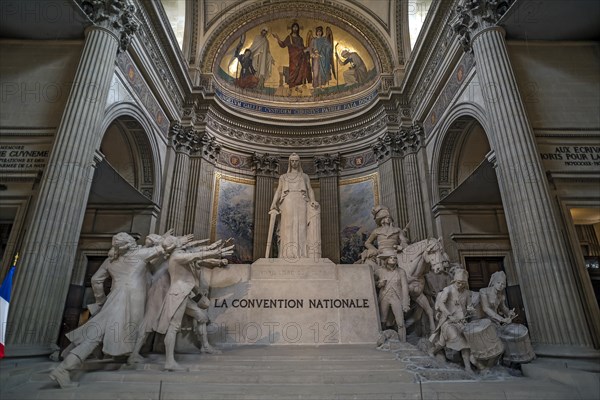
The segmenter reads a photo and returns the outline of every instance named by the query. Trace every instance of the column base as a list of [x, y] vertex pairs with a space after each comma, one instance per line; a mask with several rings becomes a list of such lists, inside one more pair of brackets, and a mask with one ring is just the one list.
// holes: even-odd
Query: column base
[[533, 346], [535, 354], [539, 357], [558, 358], [581, 359], [600, 359], [600, 350], [589, 347], [582, 346], [564, 345], [534, 344]]

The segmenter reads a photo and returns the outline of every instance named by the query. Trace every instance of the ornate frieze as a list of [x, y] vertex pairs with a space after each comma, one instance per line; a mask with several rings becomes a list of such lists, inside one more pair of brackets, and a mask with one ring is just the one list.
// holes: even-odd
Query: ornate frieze
[[[335, 124], [327, 128], [315, 127], [312, 131], [307, 128], [300, 132], [294, 127], [290, 128], [288, 132], [279, 127], [276, 130], [254, 125], [240, 123], [226, 118], [222, 115], [209, 112], [207, 116], [207, 126], [216, 134], [232, 138], [238, 141], [269, 146], [286, 147], [309, 147], [350, 143], [367, 137], [374, 136], [387, 126], [386, 113], [382, 110], [366, 120], [367, 123], [361, 126], [357, 124]], [[307, 136], [298, 136], [303, 134]]]
[[131, 41], [132, 37], [139, 28], [139, 24], [135, 17], [135, 7], [124, 0], [81, 0], [81, 7], [86, 14], [92, 21], [96, 25], [111, 31], [119, 38], [119, 48], [118, 52], [125, 52]]
[[456, 14], [450, 23], [453, 29], [460, 37], [461, 44], [465, 52], [472, 52], [472, 40], [473, 36], [485, 29], [496, 25], [497, 22], [507, 10], [509, 8], [511, 1], [503, 0], [468, 0], [456, 6]]
[[252, 168], [256, 175], [269, 176], [273, 177], [279, 175], [279, 156], [273, 156], [268, 153], [262, 154], [255, 153], [251, 156]]
[[327, 154], [320, 156], [315, 156], [314, 158], [315, 172], [320, 176], [333, 176], [338, 175], [341, 169], [341, 157], [339, 153], [334, 155]]
[[[167, 91], [172, 102], [181, 110], [183, 107], [183, 95], [180, 89], [178, 81], [175, 77], [163, 49], [157, 33], [151, 28], [156, 25], [147, 14], [151, 7], [144, 4], [144, 7], [139, 7], [135, 15], [140, 22], [140, 28], [137, 33], [137, 35], [146, 53], [151, 60], [155, 70]], [[183, 80], [183, 76], [180, 74], [179, 79]], [[153, 18], [159, 18], [157, 15]], [[168, 42], [165, 36], [165, 42]]]

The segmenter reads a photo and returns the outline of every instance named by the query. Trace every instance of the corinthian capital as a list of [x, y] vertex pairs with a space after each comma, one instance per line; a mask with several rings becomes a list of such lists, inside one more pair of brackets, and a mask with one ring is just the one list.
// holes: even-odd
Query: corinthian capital
[[419, 150], [422, 144], [423, 133], [423, 129], [421, 125], [416, 124], [408, 128], [404, 128], [399, 132], [398, 139], [398, 145], [400, 146], [402, 154], [408, 154], [416, 152]]
[[456, 8], [456, 16], [449, 22], [455, 32], [457, 32], [461, 38], [461, 43], [465, 52], [472, 52], [472, 39], [474, 35], [483, 30], [490, 27], [495, 26], [498, 21], [509, 7], [512, 0], [463, 0]]
[[178, 122], [172, 124], [170, 132], [172, 146], [176, 151], [181, 152], [188, 154], [195, 152], [199, 148], [201, 144], [199, 140], [196, 132], [190, 127], [185, 127], [181, 126]]
[[256, 175], [273, 177], [279, 173], [279, 156], [273, 156], [267, 153], [263, 154], [254, 153], [251, 160], [253, 169]]
[[330, 155], [326, 154], [322, 156], [315, 156], [314, 159], [315, 170], [319, 176], [333, 176], [337, 175], [340, 171], [341, 162], [341, 158], [339, 154]]
[[81, 7], [86, 14], [92, 21], [96, 25], [111, 31], [119, 38], [119, 52], [124, 52], [130, 44], [132, 37], [138, 29], [139, 25], [135, 17], [135, 8], [132, 4], [128, 4], [127, 0], [80, 0]]

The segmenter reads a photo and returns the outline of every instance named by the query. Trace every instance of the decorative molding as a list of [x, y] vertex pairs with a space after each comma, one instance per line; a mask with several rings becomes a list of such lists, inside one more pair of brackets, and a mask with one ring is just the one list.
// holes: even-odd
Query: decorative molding
[[373, 91], [362, 97], [341, 103], [337, 103], [308, 107], [300, 107], [296, 104], [287, 107], [275, 106], [268, 106], [258, 103], [242, 100], [228, 94], [217, 88], [215, 91], [215, 97], [228, 107], [247, 113], [258, 114], [263, 114], [271, 116], [309, 116], [338, 113], [349, 113], [354, 112], [358, 109], [370, 105], [378, 96], [377, 90]]
[[215, 137], [205, 132], [200, 133], [192, 128], [194, 127], [183, 127], [178, 121], [171, 125], [170, 135], [171, 133], [171, 143], [175, 151], [185, 153], [191, 156], [200, 156], [204, 159], [214, 164], [217, 160], [222, 147], [217, 142]]
[[342, 158], [342, 170], [359, 169], [367, 167], [376, 163], [377, 159], [373, 151], [366, 151], [361, 153], [355, 154], [347, 155]]
[[[187, 81], [182, 73], [177, 79], [174, 75], [173, 71], [160, 41], [161, 35], [164, 42], [170, 43], [165, 31], [160, 35], [153, 30], [154, 21], [148, 13], [153, 8], [149, 3], [143, 7], [138, 7], [136, 16], [141, 23], [137, 35], [143, 47], [144, 52], [151, 60], [155, 70], [169, 95], [171, 100], [179, 111], [183, 108], [183, 97], [184, 99], [183, 89], [180, 88], [179, 83]], [[160, 16], [156, 15], [154, 19], [160, 19]], [[187, 70], [182, 72], [187, 75]], [[169, 24], [168, 20], [163, 22]], [[180, 50], [176, 49], [174, 52]]]
[[456, 6], [455, 13], [455, 17], [451, 20], [450, 24], [453, 30], [459, 35], [462, 48], [465, 52], [472, 53], [472, 40], [477, 34], [486, 29], [496, 26], [497, 22], [508, 9], [512, 1], [506, 0], [467, 0]]
[[111, 31], [118, 37], [119, 43], [118, 53], [125, 52], [131, 42], [133, 35], [138, 31], [139, 25], [134, 15], [136, 8], [125, 0], [82, 0], [80, 3], [82, 9], [88, 17], [95, 25]]
[[470, 54], [465, 54], [454, 69], [448, 81], [441, 91], [431, 110], [423, 122], [423, 126], [427, 135], [431, 133], [437, 124], [447, 108], [451, 103], [457, 93], [465, 81], [465, 78], [469, 75], [475, 64], [474, 57]]
[[232, 152], [227, 151], [222, 149], [218, 155], [217, 162], [223, 166], [227, 166], [238, 170], [251, 171], [252, 169], [252, 157]]
[[254, 153], [251, 157], [252, 168], [257, 176], [263, 176], [274, 177], [279, 174], [280, 162], [279, 156], [273, 156], [267, 153], [263, 154]]
[[127, 53], [121, 53], [117, 58], [116, 64], [130, 86], [139, 99], [141, 103], [165, 136], [167, 136], [169, 129], [169, 121], [167, 116], [159, 104], [139, 70], [135, 64]]
[[330, 176], [337, 176], [341, 169], [342, 160], [340, 154], [332, 154], [334, 155], [327, 154], [320, 156], [314, 156], [314, 164], [316, 173], [321, 177]]
[[235, 140], [249, 143], [282, 147], [291, 147], [300, 148], [340, 144], [352, 142], [375, 135], [387, 127], [387, 118], [382, 107], [380, 110], [359, 123], [341, 124], [331, 124], [325, 128], [318, 126], [313, 128], [305, 127], [299, 131], [297, 126], [286, 127], [251, 124], [232, 119], [225, 115], [216, 112], [212, 109], [208, 111], [206, 124], [216, 134], [231, 138]]

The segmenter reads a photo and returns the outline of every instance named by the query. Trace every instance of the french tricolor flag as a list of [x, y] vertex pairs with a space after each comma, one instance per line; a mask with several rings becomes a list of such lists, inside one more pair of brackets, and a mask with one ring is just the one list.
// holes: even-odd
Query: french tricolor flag
[[13, 276], [15, 268], [14, 264], [10, 269], [3, 282], [0, 288], [0, 359], [4, 357], [5, 353], [6, 332], [6, 328], [8, 320], [8, 315], [11, 292]]

